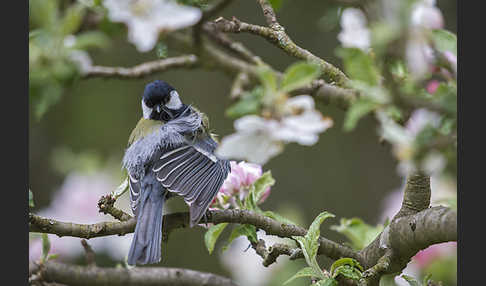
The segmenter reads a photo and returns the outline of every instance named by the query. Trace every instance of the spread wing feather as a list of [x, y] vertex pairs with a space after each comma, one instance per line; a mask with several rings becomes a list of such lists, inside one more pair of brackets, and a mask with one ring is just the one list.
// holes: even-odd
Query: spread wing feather
[[141, 186], [140, 182], [129, 174], [129, 180], [130, 200], [130, 204], [132, 211], [135, 215], [136, 216], [138, 216], [138, 207], [140, 199], [140, 194]]
[[154, 163], [152, 171], [156, 173], [157, 180], [168, 190], [182, 196], [186, 202], [190, 205], [191, 217], [191, 225], [198, 223], [201, 218], [221, 187], [230, 170], [230, 165], [228, 161], [217, 158], [213, 153], [217, 145], [210, 137], [197, 140], [164, 152], [160, 156]]

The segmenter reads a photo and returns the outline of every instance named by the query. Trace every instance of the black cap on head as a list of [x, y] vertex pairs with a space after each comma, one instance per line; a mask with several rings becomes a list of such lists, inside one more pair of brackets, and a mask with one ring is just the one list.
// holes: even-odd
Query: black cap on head
[[160, 80], [156, 80], [146, 85], [143, 95], [143, 99], [146, 105], [151, 108], [156, 105], [161, 103], [165, 104], [166, 102], [170, 100], [170, 91], [176, 90], [172, 86], [165, 82]]

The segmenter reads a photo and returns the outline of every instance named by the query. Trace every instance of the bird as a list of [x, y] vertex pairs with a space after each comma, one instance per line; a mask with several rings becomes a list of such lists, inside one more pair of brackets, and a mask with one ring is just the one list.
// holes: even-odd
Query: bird
[[130, 207], [136, 218], [136, 225], [127, 259], [127, 265], [146, 264], [153, 264], [161, 261], [161, 246], [163, 215], [163, 207], [166, 200], [170, 195], [180, 195], [189, 206], [190, 227], [198, 224], [218, 192], [231, 169], [229, 161], [218, 157], [214, 152], [218, 145], [216, 135], [210, 132], [208, 117], [195, 107], [183, 103], [176, 89], [166, 82], [161, 80], [156, 80], [146, 85], [143, 93], [141, 102], [143, 115], [129, 136], [128, 144], [123, 157], [122, 165], [127, 171], [129, 187]]

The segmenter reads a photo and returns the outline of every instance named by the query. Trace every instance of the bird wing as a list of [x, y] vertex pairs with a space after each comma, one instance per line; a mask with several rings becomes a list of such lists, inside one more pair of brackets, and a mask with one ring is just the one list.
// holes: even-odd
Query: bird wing
[[221, 187], [230, 170], [230, 165], [228, 160], [223, 160], [216, 157], [214, 153], [217, 144], [210, 136], [206, 136], [173, 148], [164, 150], [158, 159], [153, 164], [152, 171], [156, 173], [156, 178], [168, 191], [176, 193], [184, 198], [184, 199], [190, 206], [191, 226], [198, 223]]
[[138, 210], [139, 200], [141, 192], [140, 193], [141, 187], [141, 182], [139, 182], [139, 179], [134, 178], [129, 172], [128, 174], [129, 178], [128, 183], [129, 181], [129, 186], [130, 194], [129, 192], [130, 198], [130, 206], [135, 216], [138, 217]]

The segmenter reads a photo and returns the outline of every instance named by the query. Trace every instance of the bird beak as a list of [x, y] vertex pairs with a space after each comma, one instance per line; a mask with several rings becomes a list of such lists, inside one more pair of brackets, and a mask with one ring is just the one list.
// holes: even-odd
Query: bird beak
[[160, 113], [161, 109], [161, 106], [159, 105], [157, 105], [156, 108], [157, 113]]

